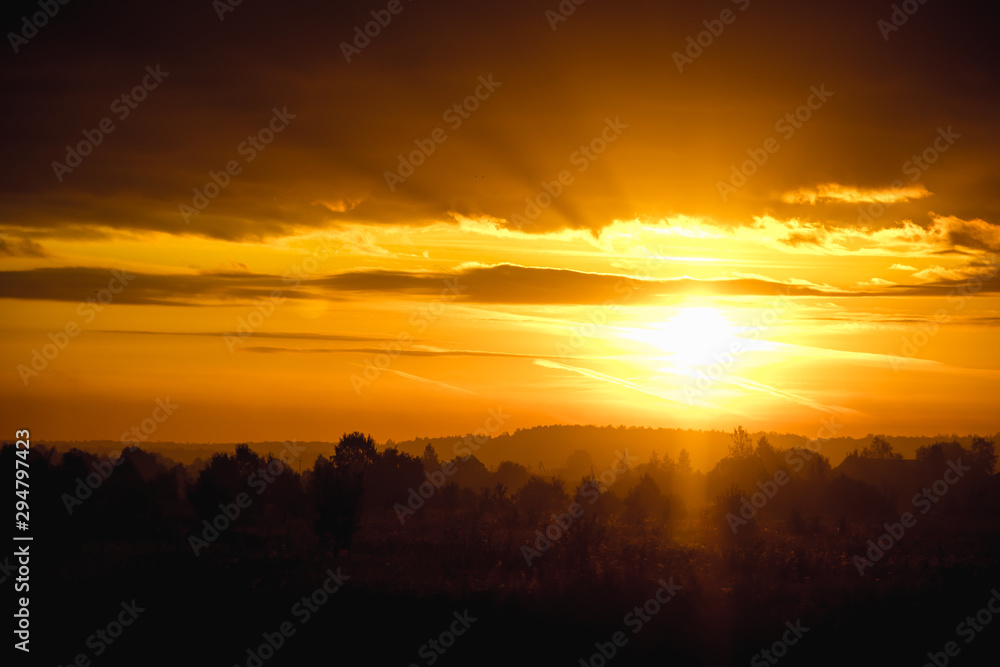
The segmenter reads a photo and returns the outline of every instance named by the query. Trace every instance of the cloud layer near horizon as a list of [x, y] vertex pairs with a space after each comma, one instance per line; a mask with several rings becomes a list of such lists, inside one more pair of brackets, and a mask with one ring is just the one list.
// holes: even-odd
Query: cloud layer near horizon
[[[886, 42], [876, 24], [891, 8], [858, 1], [817, 6], [799, 3], [589, 2], [553, 28], [545, 14], [559, 3], [519, 1], [500, 3], [409, 3], [348, 64], [341, 47], [381, 4], [294, 2], [277, 5], [243, 3], [219, 19], [210, 2], [69, 4], [27, 44], [0, 62], [0, 80], [7, 94], [0, 131], [8, 158], [0, 166], [0, 223], [10, 235], [33, 239], [157, 232], [235, 240], [274, 237], [347, 223], [418, 224], [454, 220], [454, 214], [509, 222], [520, 214], [529, 233], [566, 227], [598, 230], [619, 219], [696, 215], [724, 224], [745, 224], [764, 211], [846, 227], [859, 224], [859, 205], [893, 202], [876, 227], [907, 219], [927, 225], [927, 212], [995, 222], [1000, 208], [994, 111], [997, 94], [991, 25], [976, 2], [928, 3]], [[106, 117], [116, 126], [72, 172], [57, 178], [52, 165]], [[725, 8], [735, 12], [734, 21], [680, 73], [674, 57]], [[178, 210], [233, 160], [242, 170], [203, 211], [186, 222]], [[384, 176], [438, 128], [447, 136], [405, 182], [390, 189]], [[718, 190], [772, 136], [780, 146], [725, 202]], [[170, 74], [123, 118], [114, 100], [143, 81], [148, 65]], [[248, 136], [267, 126], [276, 107], [296, 117], [261, 151], [240, 151]], [[823, 86], [833, 95], [790, 135], [780, 121], [806, 104], [813, 88]], [[530, 203], [565, 170], [573, 177], [553, 203], [532, 219]], [[464, 119], [451, 112], [491, 76], [499, 85]], [[914, 164], [949, 126], [960, 137], [923, 170]], [[628, 126], [603, 151], [585, 159], [580, 148], [600, 142], [608, 117]], [[7, 244], [25, 254], [38, 254], [37, 246]], [[912, 196], [892, 195], [897, 180]]]

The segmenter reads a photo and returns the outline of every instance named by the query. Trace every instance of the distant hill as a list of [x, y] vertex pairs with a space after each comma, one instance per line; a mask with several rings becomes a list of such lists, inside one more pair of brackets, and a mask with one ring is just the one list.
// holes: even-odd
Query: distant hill
[[[628, 449], [630, 454], [645, 462], [654, 451], [661, 457], [668, 455], [675, 461], [681, 449], [688, 449], [693, 467], [704, 472], [711, 470], [719, 459], [727, 454], [731, 440], [729, 431], [586, 425], [548, 425], [476, 439], [472, 434], [441, 437], [420, 437], [400, 442], [390, 440], [381, 446], [397, 446], [401, 451], [419, 456], [430, 443], [442, 460], [471, 452], [487, 466], [494, 467], [504, 460], [512, 460], [527, 466], [534, 473], [553, 471], [562, 467], [576, 450], [588, 450], [596, 467], [610, 465], [617, 451]], [[139, 444], [142, 449], [155, 452], [185, 465], [206, 461], [216, 452], [232, 452], [237, 443], [195, 443], [149, 442]], [[956, 440], [968, 448], [973, 436], [936, 435], [915, 437], [887, 436], [895, 451], [907, 458], [913, 458], [918, 447], [942, 441]], [[833, 466], [839, 465], [849, 451], [862, 448], [871, 442], [871, 435], [859, 438], [834, 438], [820, 444], [819, 452], [830, 459]], [[107, 440], [54, 441], [42, 443], [63, 453], [73, 448], [104, 454], [121, 449], [121, 442]], [[306, 447], [301, 457], [302, 469], [310, 469], [317, 456], [333, 454], [336, 442], [310, 441], [295, 443]], [[773, 446], [780, 449], [808, 444], [808, 438], [795, 434], [768, 432], [767, 437]], [[260, 454], [281, 452], [284, 443], [267, 441], [248, 443]], [[755, 442], [764, 432], [756, 432], [751, 435]], [[1000, 433], [988, 436], [1000, 443]]]
[[[214, 453], [223, 452], [232, 453], [238, 443], [192, 443], [158, 442], [137, 443], [140, 449], [157, 453], [176, 462], [189, 466], [200, 461], [207, 462]], [[122, 449], [122, 445], [119, 441], [103, 440], [69, 441], [32, 441], [63, 453], [75, 448], [85, 451], [105, 455]], [[301, 460], [303, 470], [311, 468], [317, 456], [333, 454], [336, 443], [313, 441], [295, 443], [305, 447]], [[248, 443], [253, 450], [263, 455], [270, 453], [277, 455], [282, 452], [285, 445], [281, 442], [264, 441]], [[298, 469], [297, 463], [294, 467]]]
[[[645, 461], [654, 451], [660, 456], [668, 455], [675, 461], [681, 449], [687, 449], [694, 469], [706, 472], [714, 467], [718, 460], [725, 456], [732, 441], [729, 431], [612, 426], [552, 425], [517, 430], [513, 433], [503, 433], [491, 438], [482, 438], [475, 456], [488, 466], [495, 466], [504, 460], [512, 460], [530, 466], [533, 472], [562, 467], [573, 452], [582, 449], [589, 451], [596, 465], [610, 464], [617, 450], [629, 449], [631, 454]], [[420, 456], [427, 444], [431, 444], [442, 460], [466, 451], [476, 442], [470, 435], [414, 439], [391, 444], [408, 453]], [[918, 447], [936, 442], [957, 440], [966, 447], [971, 444], [972, 436], [937, 435], [916, 437], [887, 437], [895, 450], [907, 458], [914, 458]], [[838, 465], [849, 452], [869, 444], [872, 438], [872, 434], [859, 438], [839, 437], [819, 443], [819, 452], [830, 459], [833, 466]], [[768, 441], [778, 449], [807, 446], [809, 438], [795, 434], [767, 432]], [[751, 435], [755, 442], [765, 432], [756, 432]], [[1000, 434], [990, 436], [1000, 442]]]

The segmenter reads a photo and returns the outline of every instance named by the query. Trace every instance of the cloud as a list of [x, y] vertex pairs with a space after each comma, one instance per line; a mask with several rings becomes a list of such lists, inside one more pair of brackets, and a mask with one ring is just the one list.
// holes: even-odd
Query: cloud
[[[900, 165], [932, 143], [936, 125], [962, 108], [961, 151], [948, 152], [923, 175], [939, 209], [967, 219], [1000, 213], [1000, 198], [990, 179], [1000, 141], [993, 129], [998, 91], [983, 83], [997, 78], [991, 27], [972, 5], [949, 7], [946, 18], [961, 29], [943, 30], [937, 21], [911, 22], [892, 50], [871, 36], [871, 3], [854, 0], [823, 6], [779, 0], [773, 15], [740, 14], [738, 30], [746, 40], [717, 39], [693, 78], [675, 71], [657, 87], [648, 85], [648, 63], [665, 63], [707, 17], [702, 2], [590, 3], [554, 33], [534, 0], [512, 0], [501, 5], [442, 0], [431, 9], [412, 3], [348, 63], [336, 46], [371, 19], [371, 5], [294, 0], [259, 9], [243, 3], [221, 24], [205, 1], [183, 0], [164, 6], [145, 5], [141, 17], [124, 2], [101, 3], [86, 13], [69, 8], [73, 21], [51, 23], [26, 55], [0, 61], [0, 84], [7, 93], [0, 132], [7, 157], [0, 166], [0, 223], [54, 239], [83, 234], [110, 235], [127, 230], [242, 241], [288, 236], [349, 224], [424, 225], [450, 221], [453, 214], [510, 221], [567, 171], [574, 180], [521, 231], [535, 233], [565, 229], [599, 231], [616, 220], [682, 214], [742, 222], [774, 206], [777, 216], [826, 203], [885, 200], [885, 182], [903, 176]], [[834, 97], [728, 200], [720, 199], [717, 184], [776, 132], [774, 123], [805, 103], [816, 72], [823, 72]], [[159, 64], [171, 74], [125, 118], [118, 118], [110, 103], [142, 80], [145, 67]], [[178, 211], [233, 159], [242, 170], [188, 225]], [[275, 106], [297, 116], [251, 163], [238, 149], [242, 142], [265, 126]], [[59, 182], [52, 167], [106, 117], [116, 128]], [[448, 137], [393, 191], [384, 178], [438, 128]], [[444, 114], [474, 94], [480, 76], [492, 75], [503, 84], [457, 125]], [[581, 171], [580, 151], [598, 143], [606, 118], [618, 116], [630, 127]], [[905, 207], [924, 195], [914, 187], [892, 210], [908, 219], [927, 211]], [[832, 221], [842, 225], [856, 216], [841, 205]], [[804, 182], [814, 185], [783, 201], [781, 196]], [[760, 74], [733, 80], [732, 72], [745, 70]], [[802, 30], [822, 23], [826, 31]]]
[[0, 271], [0, 298], [28, 299], [79, 302], [96, 299], [95, 295], [110, 288], [119, 289], [122, 282], [126, 285], [112, 297], [112, 303], [138, 305], [197, 305], [239, 303], [269, 298], [274, 290], [282, 290], [282, 296], [289, 298], [304, 298], [300, 290], [290, 288], [277, 276], [241, 273], [171, 274], [149, 274], [125, 272], [109, 268], [62, 267], [58, 268], [41, 268], [18, 271]]
[[4, 234], [0, 236], [0, 256], [15, 257], [28, 257], [39, 258], [46, 257], [49, 255], [42, 246], [33, 240], [26, 238], [12, 238]]
[[795, 247], [803, 245], [822, 246], [830, 235], [823, 229], [818, 228], [813, 230], [791, 232], [779, 242]]
[[948, 240], [953, 246], [967, 248], [973, 250], [983, 250], [991, 252], [1000, 252], [1000, 226], [993, 224], [981, 219], [963, 220], [953, 216], [936, 218], [934, 227], [942, 229]]
[[[492, 266], [475, 265], [453, 272], [353, 271], [302, 279], [298, 288], [292, 289], [277, 275], [237, 273], [163, 274], [134, 274], [123, 291], [114, 297], [114, 303], [148, 305], [226, 305], [273, 298], [305, 299], [309, 298], [344, 299], [376, 293], [438, 298], [443, 301], [524, 304], [584, 304], [656, 302], [667, 296], [692, 294], [726, 296], [775, 295], [810, 296], [835, 294], [836, 290], [821, 287], [802, 281], [784, 283], [759, 277], [744, 277], [700, 280], [688, 277], [658, 280], [642, 279], [621, 275], [500, 264]], [[111, 270], [69, 267], [0, 272], [0, 298], [83, 301], [106, 287], [113, 276]]]
[[[719, 239], [730, 239], [733, 243], [765, 245], [786, 252], [836, 255], [905, 256], [924, 257], [946, 254], [962, 255], [1000, 253], [1000, 227], [980, 219], [965, 220], [954, 216], [941, 216], [933, 214], [930, 224], [921, 225], [909, 220], [890, 223], [880, 227], [857, 225], [842, 225], [796, 218], [783, 219], [765, 215], [755, 217], [750, 225], [723, 225], [706, 218], [664, 221], [661, 226], [667, 233], [697, 235]], [[656, 226], [649, 226], [650, 234], [656, 230]]]
[[590, 304], [637, 302], [655, 302], [663, 297], [675, 295], [703, 295], [734, 296], [791, 294], [800, 296], [828, 294], [836, 291], [805, 283], [797, 284], [774, 281], [763, 278], [740, 278], [696, 279], [688, 277], [655, 280], [634, 278], [624, 275], [499, 264], [492, 266], [472, 266], [456, 273], [421, 274], [392, 271], [350, 272], [318, 279], [309, 284], [327, 287], [340, 291], [393, 291], [398, 293], [435, 294], [464, 301], [492, 303], [543, 304]]
[[708, 402], [685, 396], [679, 391], [674, 394], [659, 390], [628, 380], [623, 379], [581, 367], [573, 366], [545, 359], [536, 359], [534, 363], [542, 367], [572, 372], [596, 380], [620, 386], [665, 400], [695, 407], [708, 408], [716, 408], [716, 406]]
[[967, 277], [963, 271], [955, 269], [949, 269], [935, 265], [914, 273], [912, 277], [922, 281], [944, 281], [955, 282], [963, 280]]
[[911, 271], [916, 271], [916, 268], [905, 264], [897, 263], [889, 267], [890, 270]]
[[[418, 346], [394, 351], [394, 355], [426, 358], [443, 357], [484, 357], [507, 358], [523, 358], [534, 359], [537, 355], [476, 350], [443, 349], [439, 348], [422, 348]], [[310, 354], [386, 354], [386, 348], [364, 347], [338, 348], [300, 348], [265, 346], [249, 346], [241, 349], [246, 352], [266, 354], [293, 353]]]
[[827, 183], [787, 192], [782, 195], [782, 200], [788, 203], [815, 205], [821, 203], [878, 203], [889, 204], [927, 197], [933, 194], [921, 184], [901, 187], [873, 188], [862, 188], [834, 183]]
[[406, 379], [431, 387], [453, 391], [469, 395], [478, 396], [475, 392], [459, 387], [442, 382], [426, 378], [390, 368], [386, 368], [385, 370]]
[[995, 256], [990, 259], [977, 260], [959, 268], [949, 269], [937, 265], [916, 273], [911, 277], [924, 282], [914, 285], [898, 285], [889, 288], [890, 292], [899, 295], [950, 295], [993, 294], [1000, 293], [1000, 260]]
[[896, 283], [876, 277], [872, 277], [869, 281], [865, 281], [859, 282], [860, 285], [865, 286], [874, 286], [878, 287], [895, 285]]
[[[315, 341], [372, 342], [385, 342], [396, 341], [396, 337], [386, 336], [366, 336], [350, 334], [331, 334], [304, 332], [271, 332], [255, 331], [252, 338], [257, 339], [292, 340]], [[137, 330], [99, 330], [99, 333], [128, 335], [187, 336], [210, 337], [239, 336], [238, 332], [210, 332], [206, 331], [200, 332], [145, 331]]]
[[[964, 281], [986, 278], [985, 292], [998, 291], [992, 277], [996, 272], [995, 258], [983, 257], [956, 268], [931, 267], [912, 276], [921, 283], [900, 286], [878, 277], [860, 284], [861, 290], [822, 285], [801, 279], [775, 280], [762, 275], [742, 273], [712, 278], [681, 277], [654, 279], [639, 278], [623, 273], [601, 273], [508, 264], [469, 263], [450, 271], [356, 270], [302, 278], [297, 286], [291, 286], [281, 276], [240, 272], [216, 272], [173, 274], [130, 273], [127, 286], [112, 298], [116, 304], [191, 306], [225, 306], [280, 299], [321, 299], [332, 301], [369, 298], [374, 294], [436, 299], [442, 302], [548, 305], [654, 304], [675, 296], [705, 296], [728, 297], [757, 296], [826, 297], [915, 293], [942, 293]], [[108, 287], [117, 270], [77, 267], [48, 268], [0, 272], [0, 298], [27, 299], [83, 302]]]

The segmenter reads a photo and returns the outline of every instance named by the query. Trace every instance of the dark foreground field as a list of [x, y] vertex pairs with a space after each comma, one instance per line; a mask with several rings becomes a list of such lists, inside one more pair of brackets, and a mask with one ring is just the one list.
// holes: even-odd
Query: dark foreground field
[[[73, 487], [76, 465], [68, 454], [59, 465], [37, 461], [35, 540], [31, 545], [31, 664], [361, 665], [736, 665], [927, 665], [978, 665], [994, 664], [1000, 649], [1000, 619], [987, 606], [1000, 607], [1000, 519], [972, 504], [980, 491], [952, 495], [909, 527], [861, 575], [857, 561], [907, 507], [883, 507], [881, 516], [855, 517], [765, 510], [733, 533], [725, 510], [744, 496], [735, 492], [701, 508], [664, 494], [639, 501], [649, 469], [621, 500], [610, 490], [591, 506], [584, 491], [555, 497], [551, 513], [525, 500], [531, 489], [560, 487], [558, 483], [534, 479], [513, 495], [443, 490], [402, 522], [391, 505], [359, 505], [343, 516], [350, 481], [334, 476], [335, 495], [324, 498], [317, 490], [321, 476], [302, 475], [301, 496], [273, 486], [227, 524], [217, 514], [233, 506], [221, 486], [213, 498], [204, 473], [188, 485], [179, 468], [143, 478], [141, 461], [128, 461], [70, 514], [61, 495]], [[584, 509], [564, 530], [551, 528], [576, 500]], [[976, 483], [984, 494], [992, 490], [993, 476], [985, 475]], [[794, 498], [808, 486], [782, 488]], [[215, 535], [203, 521], [226, 525]]]

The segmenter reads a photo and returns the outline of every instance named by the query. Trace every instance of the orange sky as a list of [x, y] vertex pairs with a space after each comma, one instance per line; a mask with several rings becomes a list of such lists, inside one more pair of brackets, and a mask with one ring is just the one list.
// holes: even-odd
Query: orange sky
[[381, 440], [465, 432], [484, 427], [493, 408], [510, 415], [500, 430], [552, 423], [626, 424], [731, 429], [734, 425], [815, 435], [825, 418], [843, 424], [842, 435], [995, 432], [1000, 365], [996, 333], [1000, 307], [997, 94], [993, 36], [973, 3], [926, 3], [886, 40], [878, 26], [892, 7], [858, 2], [806, 7], [793, 2], [590, 2], [559, 22], [545, 15], [559, 3], [410, 3], [347, 61], [340, 45], [385, 5], [242, 4], [219, 19], [210, 3], [98, 8], [71, 5], [2, 61], [4, 159], [0, 189], [0, 364], [5, 369], [0, 430], [31, 428], [35, 439], [115, 438], [152, 416], [160, 398], [179, 406], [147, 436], [153, 441], [332, 440], [345, 430], [365, 430]]

